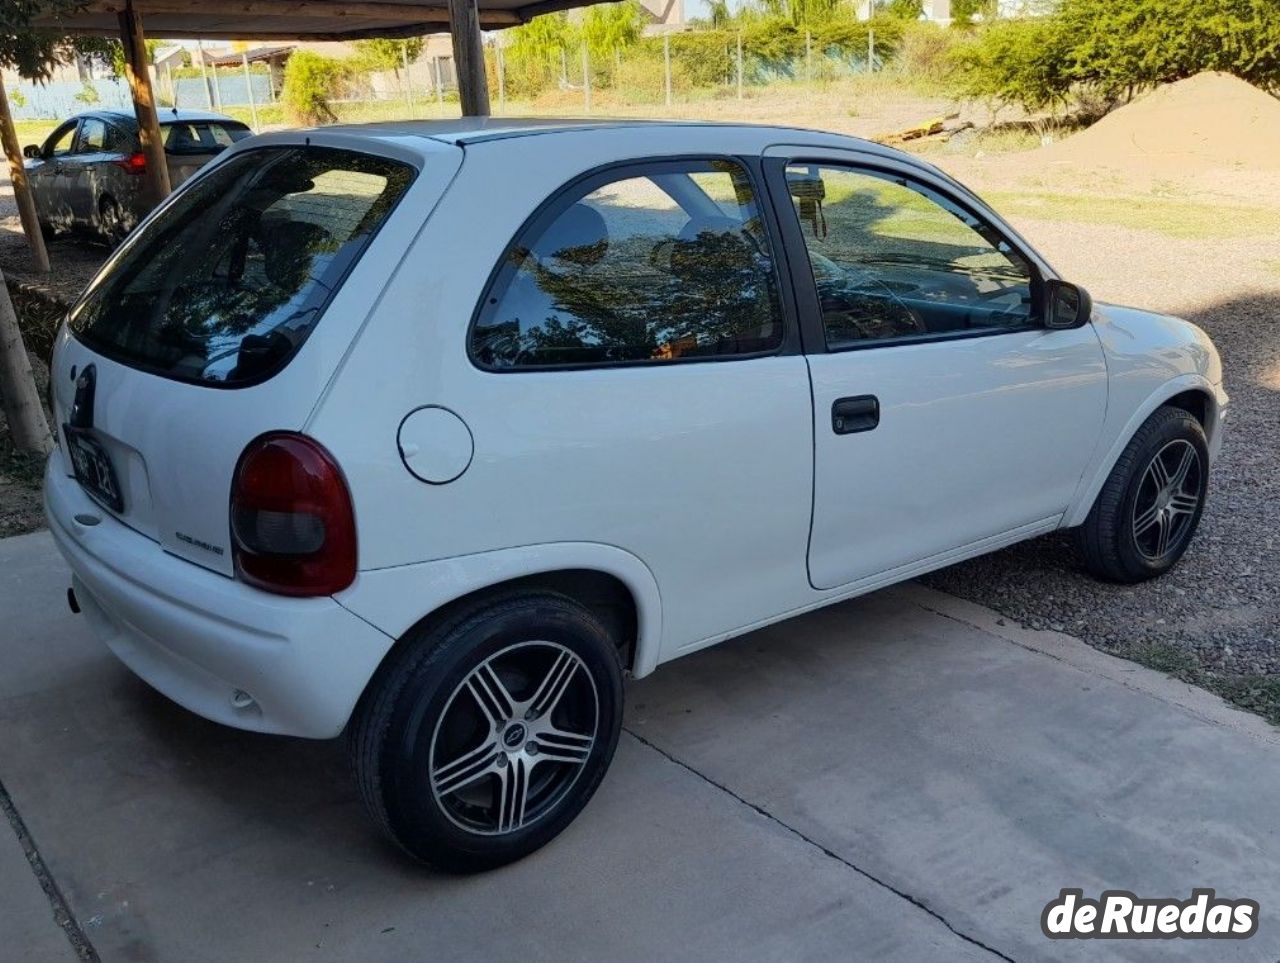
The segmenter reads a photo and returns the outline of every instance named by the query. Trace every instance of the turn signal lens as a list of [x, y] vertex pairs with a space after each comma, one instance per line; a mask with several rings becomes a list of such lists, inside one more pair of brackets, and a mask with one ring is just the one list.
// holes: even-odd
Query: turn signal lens
[[293, 596], [329, 596], [347, 587], [355, 579], [357, 555], [354, 516], [349, 490], [335, 459], [317, 442], [301, 434], [279, 432], [260, 436], [243, 451], [233, 479], [231, 497], [231, 537], [236, 574], [241, 580], [269, 592]]

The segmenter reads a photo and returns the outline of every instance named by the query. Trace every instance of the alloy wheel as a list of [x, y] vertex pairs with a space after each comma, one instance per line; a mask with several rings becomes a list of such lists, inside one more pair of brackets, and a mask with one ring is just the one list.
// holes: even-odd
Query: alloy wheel
[[433, 734], [429, 758], [431, 790], [440, 808], [453, 823], [467, 831], [483, 835], [501, 835], [527, 828], [549, 814], [577, 781], [596, 742], [600, 712], [595, 682], [580, 657], [558, 642], [532, 641], [507, 647], [478, 664], [452, 692]]
[[1132, 530], [1138, 551], [1149, 561], [1158, 561], [1177, 551], [1188, 537], [1200, 503], [1203, 484], [1203, 469], [1199, 452], [1191, 443], [1183, 439], [1176, 439], [1165, 444], [1153, 457], [1142, 475], [1133, 509]]

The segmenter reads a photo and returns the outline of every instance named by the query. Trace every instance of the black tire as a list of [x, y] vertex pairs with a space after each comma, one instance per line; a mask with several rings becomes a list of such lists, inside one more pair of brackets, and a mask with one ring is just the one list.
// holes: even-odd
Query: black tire
[[125, 224], [123, 212], [118, 202], [112, 196], [105, 196], [99, 201], [98, 232], [102, 239], [113, 249], [118, 246], [128, 234], [128, 230]]
[[[1208, 483], [1208, 447], [1203, 427], [1191, 413], [1177, 407], [1160, 407], [1143, 423], [1122, 453], [1099, 494], [1084, 524], [1076, 530], [1076, 540], [1087, 569], [1099, 579], [1128, 585], [1161, 575], [1171, 569], [1185, 552], [1197, 528], [1204, 506]], [[1159, 508], [1162, 492], [1171, 490], [1173, 479], [1162, 489], [1153, 470], [1153, 460], [1160, 454], [1163, 465], [1179, 465], [1183, 457], [1190, 459], [1190, 451], [1196, 456], [1183, 481], [1188, 493], [1175, 516], [1171, 507]], [[1195, 500], [1193, 508], [1189, 500], [1193, 492]]]
[[[355, 711], [347, 735], [356, 782], [369, 812], [390, 838], [411, 855], [448, 872], [478, 872], [518, 860], [544, 846], [568, 826], [595, 793], [613, 757], [621, 727], [623, 696], [619, 648], [597, 618], [570, 598], [550, 591], [529, 591], [494, 599], [456, 612], [441, 621], [410, 632], [372, 680]], [[580, 751], [585, 762], [558, 760], [526, 736], [519, 720], [552, 722], [563, 710], [594, 721], [591, 743]], [[494, 667], [514, 708], [507, 721], [486, 729], [485, 710], [472, 685], [484, 666]], [[504, 759], [483, 767], [487, 772], [468, 783], [465, 792], [436, 793], [448, 782], [438, 774], [456, 766], [459, 759], [496, 748]], [[534, 815], [520, 828], [502, 829], [508, 779], [514, 785], [519, 772]], [[572, 664], [558, 700], [543, 716], [537, 713], [537, 694], [556, 673], [550, 659]], [[479, 748], [460, 752], [449, 765], [433, 765], [438, 745], [470, 723], [468, 713], [480, 722], [456, 741]], [[557, 723], [561, 728], [586, 731], [588, 722]], [[587, 691], [593, 692], [595, 712], [590, 716]], [[490, 800], [496, 816], [474, 797]], [[534, 701], [522, 716], [520, 704]]]

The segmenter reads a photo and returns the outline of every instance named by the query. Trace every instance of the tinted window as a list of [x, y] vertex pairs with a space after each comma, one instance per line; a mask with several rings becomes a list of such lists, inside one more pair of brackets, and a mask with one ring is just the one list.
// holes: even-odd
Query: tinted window
[[483, 365], [496, 368], [646, 362], [747, 355], [776, 350], [782, 342], [782, 327], [773, 263], [755, 192], [745, 171], [735, 163], [716, 161], [657, 165], [640, 175], [593, 180], [585, 189], [572, 191], [531, 224], [513, 246], [478, 314], [471, 341], [473, 357]]
[[196, 122], [175, 122], [162, 124], [165, 149], [169, 154], [197, 154], [216, 153], [238, 141], [251, 136], [251, 131], [247, 126], [233, 122], [200, 121]]
[[126, 151], [129, 146], [129, 138], [115, 126], [97, 118], [87, 118], [81, 123], [76, 153], [113, 153]]
[[397, 162], [353, 152], [323, 148], [278, 148], [245, 152], [191, 183], [164, 213], [131, 240], [99, 276], [71, 313], [71, 329], [89, 346], [117, 360], [183, 380], [231, 384], [262, 380], [284, 365], [312, 330], [325, 303], [413, 178], [413, 168]]
[[46, 141], [43, 153], [45, 157], [58, 156], [63, 156], [71, 153], [78, 124], [73, 121], [66, 126], [58, 130]]
[[79, 140], [77, 149], [78, 153], [104, 152], [108, 134], [107, 125], [102, 120], [95, 118], [87, 118], [81, 123]]
[[1023, 258], [994, 229], [935, 191], [889, 175], [813, 165], [790, 165], [787, 169], [788, 188], [800, 220], [818, 292], [828, 345], [836, 348], [869, 340], [926, 337], [977, 330], [997, 331], [1026, 326], [1032, 318], [1032, 271]]

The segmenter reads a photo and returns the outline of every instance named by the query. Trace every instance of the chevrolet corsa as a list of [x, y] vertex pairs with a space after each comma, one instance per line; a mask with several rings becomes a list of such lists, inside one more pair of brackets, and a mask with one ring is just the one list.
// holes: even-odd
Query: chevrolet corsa
[[52, 400], [60, 435], [44, 481], [49, 526], [72, 571], [70, 599], [117, 656], [149, 684], [192, 711], [232, 727], [313, 738], [347, 737], [360, 791], [376, 821], [409, 853], [453, 871], [489, 868], [526, 855], [562, 832], [596, 791], [615, 751], [623, 712], [623, 679], [735, 635], [1056, 529], [1075, 529], [1088, 568], [1102, 579], [1132, 583], [1168, 571], [1196, 531], [1227, 407], [1218, 354], [1204, 332], [1180, 319], [1090, 302], [973, 193], [922, 160], [871, 143], [824, 133], [741, 125], [472, 121], [344, 127], [258, 136], [234, 145], [162, 205], [115, 253], [70, 312], [52, 358]]

